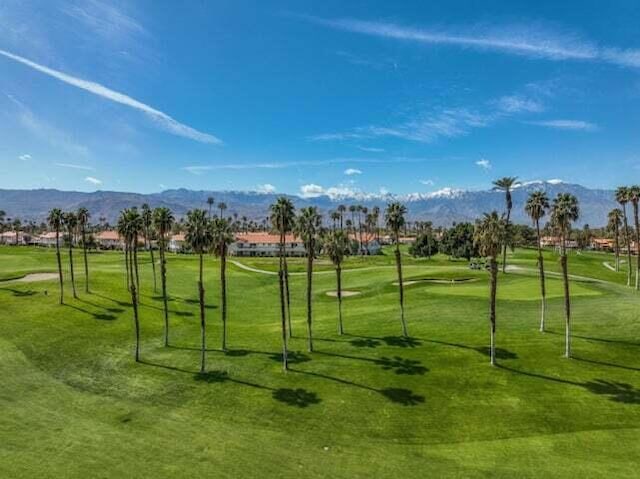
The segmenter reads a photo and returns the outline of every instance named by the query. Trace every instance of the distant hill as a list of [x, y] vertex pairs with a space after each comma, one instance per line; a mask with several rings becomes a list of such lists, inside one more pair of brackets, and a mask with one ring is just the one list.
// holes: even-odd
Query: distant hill
[[[147, 203], [152, 207], [165, 206], [173, 210], [177, 217], [183, 216], [190, 208], [207, 208], [206, 199], [212, 195], [217, 203], [223, 200], [228, 206], [227, 215], [235, 214], [259, 221], [267, 216], [269, 207], [279, 195], [253, 192], [225, 191], [217, 192], [176, 189], [153, 194], [143, 194], [109, 191], [99, 191], [91, 193], [64, 191], [54, 189], [12, 190], [0, 190], [0, 208], [6, 212], [8, 217], [39, 222], [44, 220], [49, 209], [56, 207], [66, 210], [74, 210], [82, 206], [88, 208], [94, 221], [102, 217], [114, 224], [120, 209]], [[469, 191], [445, 189], [438, 192], [400, 196], [386, 195], [362, 195], [358, 197], [336, 196], [331, 197], [324, 195], [311, 198], [289, 196], [297, 207], [316, 205], [324, 213], [333, 209], [339, 204], [361, 204], [370, 208], [377, 205], [383, 208], [389, 200], [396, 198], [407, 205], [410, 220], [431, 220], [437, 225], [449, 226], [454, 222], [473, 221], [484, 212], [504, 210], [504, 194], [496, 191]], [[545, 190], [552, 199], [557, 193], [564, 192], [575, 194], [580, 201], [581, 215], [578, 225], [588, 224], [595, 227], [605, 225], [608, 212], [616, 206], [613, 191], [587, 188], [579, 185], [553, 181], [549, 182], [531, 182], [520, 185], [513, 192], [514, 207], [512, 216], [515, 223], [528, 223], [524, 210], [524, 204], [529, 193], [535, 190]]]

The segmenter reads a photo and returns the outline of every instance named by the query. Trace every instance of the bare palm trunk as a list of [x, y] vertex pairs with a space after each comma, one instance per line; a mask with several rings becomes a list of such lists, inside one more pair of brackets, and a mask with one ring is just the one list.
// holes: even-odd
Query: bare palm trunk
[[503, 246], [502, 271], [504, 273], [506, 273], [506, 265], [507, 245], [509, 237], [510, 222], [510, 218], [511, 208], [507, 208], [507, 213], [505, 225], [505, 237]]
[[59, 276], [60, 296], [60, 304], [62, 305], [64, 302], [63, 281], [63, 277], [61, 259], [60, 249], [59, 242], [59, 232], [60, 231], [56, 230], [56, 254], [58, 269]]
[[309, 250], [307, 254], [307, 293], [306, 297], [307, 315], [308, 341], [308, 351], [311, 352], [313, 351], [312, 319], [312, 285], [313, 263], [313, 245], [311, 245]]
[[545, 332], [546, 301], [546, 290], [545, 281], [544, 262], [542, 249], [541, 244], [541, 238], [539, 220], [536, 220], [537, 241], [538, 259], [539, 275], [540, 279], [541, 295], [541, 309], [540, 332]]
[[126, 274], [125, 272], [126, 284], [127, 289], [130, 289], [131, 285], [130, 267], [129, 266], [130, 260], [129, 258], [130, 254], [129, 249], [129, 245], [125, 245], [123, 249], [124, 253], [125, 267]]
[[198, 286], [199, 294], [200, 316], [201, 340], [201, 350], [200, 373], [204, 373], [205, 371], [206, 336], [205, 302], [205, 292], [203, 284], [203, 254], [199, 252], [199, 277]]
[[336, 294], [337, 292], [338, 308], [338, 334], [343, 335], [344, 333], [342, 315], [342, 296], [341, 273], [341, 267], [338, 265], [336, 268], [336, 281], [337, 289]]
[[616, 219], [616, 223], [614, 227], [614, 237], [615, 259], [615, 271], [618, 272], [620, 271], [620, 259], [619, 236], [619, 229], [618, 224]]
[[622, 204], [623, 209], [625, 241], [627, 248], [627, 286], [631, 286], [631, 270], [632, 266], [631, 261], [631, 252], [628, 222], [626, 210], [626, 203]]
[[638, 290], [640, 289], [640, 228], [638, 208], [638, 202], [634, 200], [633, 205], [635, 232], [636, 257], [637, 261], [636, 266], [635, 285], [635, 289]]
[[72, 244], [73, 240], [70, 234], [69, 242], [70, 240], [69, 247], [69, 254], [70, 270], [70, 274], [72, 287], [73, 297], [77, 299], [77, 296], [75, 284], [74, 269], [73, 260], [73, 249]]
[[490, 312], [489, 316], [490, 322], [490, 363], [493, 367], [496, 362], [495, 346], [496, 340], [496, 304], [497, 284], [498, 268], [495, 256], [490, 257]]
[[565, 245], [565, 240], [563, 236], [562, 242], [563, 244], [561, 262], [562, 271], [564, 287], [564, 298], [565, 320], [565, 358], [571, 358], [571, 319], [570, 296], [568, 269], [568, 260]]
[[161, 272], [161, 282], [163, 299], [164, 315], [164, 345], [167, 346], [169, 345], [169, 326], [168, 303], [166, 283], [166, 252], [165, 250], [164, 239], [160, 250]]
[[399, 287], [400, 316], [403, 334], [404, 337], [408, 337], [407, 325], [406, 325], [404, 309], [404, 289], [402, 273], [401, 256], [400, 252], [398, 239], [396, 233], [396, 244], [395, 255], [397, 271]]
[[85, 292], [89, 294], [89, 277], [88, 258], [87, 251], [86, 236], [86, 232], [84, 226], [83, 226], [81, 231], [81, 235], [83, 246], [84, 265], [85, 275]]
[[221, 294], [221, 308], [222, 330], [222, 350], [226, 352], [227, 318], [227, 304], [226, 281], [226, 251], [222, 250], [220, 257], [220, 272]]
[[[130, 286], [131, 299], [132, 303], [134, 324], [135, 344], [135, 348], [134, 357], [136, 362], [139, 362], [140, 356], [140, 328], [139, 321], [138, 300], [136, 286], [132, 280]], [[133, 264], [130, 260], [128, 266], [130, 270], [129, 273], [132, 278], [133, 275]]]
[[152, 267], [153, 281], [153, 288], [155, 294], [157, 291], [156, 269], [156, 267], [154, 253], [153, 248], [150, 241], [149, 244], [150, 254]]
[[288, 265], [286, 259], [286, 251], [283, 255], [281, 260], [282, 262], [284, 274], [284, 283], [286, 302], [286, 314], [288, 326], [288, 333], [289, 339], [293, 337], [291, 320], [290, 299], [290, 290], [288, 269]]
[[139, 274], [139, 267], [137, 251], [138, 251], [137, 238], [136, 236], [136, 239], [133, 245], [133, 263], [135, 276], [135, 280], [136, 288], [139, 294], [140, 289]]
[[281, 310], [281, 318], [282, 340], [283, 351], [282, 355], [283, 363], [283, 369], [286, 373], [288, 369], [287, 346], [287, 318], [286, 309], [285, 286], [285, 274], [283, 258], [284, 260], [284, 236], [282, 232], [280, 235], [280, 256], [279, 279], [280, 298]]

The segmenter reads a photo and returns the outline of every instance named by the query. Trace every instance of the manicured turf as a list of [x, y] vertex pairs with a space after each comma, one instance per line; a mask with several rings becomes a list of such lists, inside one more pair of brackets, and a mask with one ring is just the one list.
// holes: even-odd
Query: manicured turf
[[[292, 275], [295, 361], [289, 374], [281, 371], [277, 277], [229, 266], [229, 353], [219, 352], [218, 261], [206, 259], [208, 333], [207, 376], [198, 376], [197, 262], [193, 256], [169, 256], [169, 277], [172, 347], [161, 347], [162, 301], [153, 293], [149, 258], [144, 254], [142, 269], [142, 364], [132, 361], [132, 321], [120, 253], [91, 254], [92, 294], [83, 294], [81, 254], [75, 255], [80, 298], [72, 301], [67, 281], [67, 305], [57, 305], [57, 282], [0, 284], [0, 477], [345, 477], [637, 477], [640, 461], [640, 296], [625, 287], [626, 277], [601, 265], [613, 258], [595, 253], [570, 256], [571, 273], [604, 281], [573, 281], [574, 360], [563, 359], [562, 289], [559, 279], [549, 278], [549, 333], [538, 333], [538, 283], [535, 274], [535, 252], [526, 249], [509, 258], [522, 269], [499, 277], [498, 330], [499, 366], [493, 369], [488, 362], [487, 273], [468, 269], [465, 263], [438, 257], [430, 261], [406, 257], [405, 278], [475, 278], [457, 285], [423, 282], [405, 288], [410, 341], [401, 339], [393, 256], [348, 259], [343, 288], [363, 292], [344, 301], [346, 336], [336, 335], [336, 300], [325, 295], [336, 286], [328, 265], [314, 278], [316, 353], [306, 353], [304, 313], [304, 275]], [[55, 271], [55, 251], [0, 247], [0, 278], [9, 278], [30, 272]], [[275, 260], [239, 259], [243, 264], [274, 272]], [[548, 270], [559, 271], [558, 259], [547, 253]], [[303, 271], [300, 260], [291, 262], [293, 271]]]

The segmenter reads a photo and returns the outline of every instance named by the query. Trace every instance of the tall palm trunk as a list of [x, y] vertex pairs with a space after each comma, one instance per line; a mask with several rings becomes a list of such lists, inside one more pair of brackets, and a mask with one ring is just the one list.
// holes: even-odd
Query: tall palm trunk
[[86, 237], [86, 233], [84, 224], [81, 229], [81, 235], [83, 246], [84, 265], [85, 275], [85, 292], [89, 294], [89, 276], [88, 259], [87, 250]]
[[615, 265], [615, 271], [618, 272], [620, 271], [620, 259], [619, 236], [619, 228], [617, 220], [614, 226], [614, 243]]
[[161, 281], [163, 301], [164, 317], [164, 346], [169, 346], [169, 324], [168, 303], [166, 283], [166, 254], [164, 240], [163, 240], [160, 247], [161, 275]]
[[288, 369], [287, 346], [287, 318], [286, 309], [285, 286], [285, 274], [283, 258], [284, 260], [284, 235], [281, 231], [280, 238], [280, 249], [279, 276], [280, 302], [281, 308], [281, 323], [282, 335], [283, 355], [282, 353], [283, 361], [283, 369], [286, 373]]
[[[135, 349], [134, 356], [136, 362], [139, 362], [140, 342], [140, 331], [139, 318], [137, 289], [134, 281], [130, 281], [130, 289], [133, 312], [135, 340]], [[129, 271], [129, 275], [132, 279], [133, 275], [133, 263], [130, 259], [128, 262]]]
[[625, 241], [627, 248], [627, 286], [631, 286], [631, 270], [632, 266], [631, 261], [631, 255], [630, 242], [628, 222], [626, 210], [626, 203], [622, 204], [623, 209], [624, 231], [625, 237]]
[[205, 307], [205, 292], [203, 284], [203, 254], [199, 252], [199, 277], [198, 286], [199, 294], [200, 316], [201, 340], [201, 352], [200, 373], [205, 373], [205, 363], [206, 341], [206, 330]]
[[220, 273], [221, 295], [221, 308], [222, 330], [222, 350], [226, 352], [226, 337], [227, 331], [226, 327], [227, 321], [227, 304], [226, 281], [226, 252], [223, 246], [220, 256]]
[[546, 301], [546, 290], [545, 281], [544, 262], [542, 249], [541, 244], [541, 237], [539, 220], [536, 220], [537, 241], [538, 261], [539, 272], [541, 292], [541, 311], [540, 332], [545, 332]]
[[307, 255], [307, 269], [306, 273], [307, 279], [306, 305], [307, 313], [308, 344], [308, 351], [313, 352], [312, 318], [312, 285], [313, 263], [313, 243], [310, 243]]
[[562, 247], [561, 262], [564, 290], [565, 329], [565, 357], [570, 358], [571, 356], [571, 314], [570, 295], [568, 269], [568, 260], [566, 250], [566, 240], [563, 234], [562, 241]]
[[406, 325], [404, 309], [404, 289], [402, 273], [401, 257], [398, 239], [396, 233], [396, 243], [395, 256], [397, 271], [399, 287], [400, 316], [403, 334], [404, 337], [408, 337], [407, 325]]
[[638, 201], [634, 201], [633, 204], [634, 219], [635, 231], [636, 259], [637, 259], [635, 281], [635, 289], [638, 290], [640, 289], [640, 228], [638, 206]]
[[77, 299], [77, 296], [75, 284], [74, 269], [73, 260], [73, 238], [70, 234], [69, 243], [69, 254], [70, 270], [70, 274], [72, 287], [73, 297]]
[[505, 238], [503, 246], [502, 270], [503, 273], [506, 273], [506, 265], [507, 245], [509, 237], [510, 221], [511, 208], [509, 207], [507, 210], [507, 214], [505, 224]]
[[341, 335], [344, 333], [343, 327], [342, 312], [342, 296], [341, 273], [341, 268], [338, 264], [336, 267], [336, 284], [337, 288], [338, 310], [338, 334]]
[[290, 288], [289, 281], [288, 264], [286, 258], [286, 251], [281, 259], [283, 267], [284, 275], [284, 284], [286, 300], [286, 314], [288, 326], [288, 333], [289, 339], [293, 337], [291, 320], [290, 299]]
[[56, 229], [56, 254], [58, 269], [59, 276], [60, 296], [60, 304], [64, 303], [63, 280], [62, 266], [61, 259], [59, 240], [59, 230]]
[[490, 365], [495, 365], [496, 356], [495, 352], [496, 334], [496, 303], [497, 287], [498, 265], [495, 256], [491, 256], [490, 261], [490, 309], [489, 313], [490, 325]]
[[131, 284], [130, 267], [129, 268], [130, 258], [129, 245], [125, 244], [123, 249], [124, 255], [125, 265], [125, 269], [126, 285], [127, 289], [130, 289]]
[[[133, 263], [135, 276], [135, 280], [136, 288], [139, 294], [140, 289], [139, 274], [139, 267], [138, 258], [137, 251], [138, 253], [137, 236], [136, 239], [132, 247], [133, 249]], [[132, 277], [133, 279], [133, 274]]]
[[153, 281], [153, 288], [155, 294], [157, 291], [156, 268], [154, 253], [151, 241], [148, 241], [149, 248], [152, 267]]

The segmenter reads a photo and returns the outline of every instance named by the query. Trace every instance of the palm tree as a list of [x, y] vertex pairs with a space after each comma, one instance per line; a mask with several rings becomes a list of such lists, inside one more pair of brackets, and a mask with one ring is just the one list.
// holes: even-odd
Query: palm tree
[[341, 335], [344, 333], [342, 317], [342, 294], [341, 271], [341, 265], [343, 260], [349, 249], [349, 243], [348, 238], [342, 230], [335, 230], [328, 233], [324, 245], [325, 254], [331, 259], [336, 271], [336, 295], [338, 302], [338, 334]]
[[543, 218], [549, 208], [549, 200], [545, 192], [541, 191], [536, 191], [531, 193], [526, 203], [525, 208], [526, 213], [532, 220], [536, 228], [539, 275], [541, 291], [541, 312], [540, 331], [544, 333], [545, 327], [546, 299], [546, 292], [543, 253], [542, 254], [541, 239], [540, 220]]
[[330, 213], [330, 217], [332, 221], [332, 227], [335, 231], [336, 229], [341, 217], [340, 213], [337, 211], [333, 211]]
[[337, 212], [339, 213], [340, 217], [340, 229], [343, 230], [344, 226], [343, 222], [344, 218], [344, 213], [346, 212], [347, 208], [345, 205], [341, 204], [337, 206]]
[[15, 243], [16, 247], [19, 244], [20, 232], [22, 225], [20, 219], [15, 218], [12, 224], [13, 229], [15, 233]]
[[293, 225], [294, 213], [294, 207], [291, 201], [285, 197], [279, 197], [275, 203], [271, 205], [271, 222], [273, 226], [278, 232], [280, 237], [279, 246], [279, 281], [280, 291], [281, 321], [283, 348], [283, 368], [286, 372], [288, 368], [287, 349], [287, 317], [289, 320], [289, 335], [291, 335], [291, 320], [290, 315], [287, 310], [287, 304], [285, 292], [285, 284], [288, 275], [286, 270], [285, 247], [286, 234], [291, 231]]
[[209, 218], [211, 218], [212, 212], [212, 206], [213, 206], [215, 202], [214, 197], [210, 196], [209, 196], [206, 201], [206, 202], [208, 206], [208, 212]]
[[226, 259], [228, 251], [228, 246], [235, 241], [235, 237], [232, 231], [228, 220], [220, 218], [212, 220], [212, 245], [214, 254], [220, 258], [220, 273], [221, 295], [221, 309], [222, 331], [222, 350], [226, 352], [226, 332], [227, 310], [226, 268]]
[[220, 211], [220, 218], [223, 218], [224, 211], [228, 208], [227, 207], [226, 203], [222, 202], [219, 202], [217, 206]]
[[552, 208], [551, 222], [560, 237], [561, 243], [561, 263], [564, 286], [565, 312], [565, 357], [571, 358], [571, 317], [568, 266], [566, 243], [567, 238], [570, 232], [572, 223], [579, 218], [579, 207], [577, 198], [573, 195], [565, 193], [560, 193], [554, 200]]
[[499, 255], [504, 236], [506, 221], [500, 217], [495, 210], [492, 213], [484, 215], [482, 219], [477, 221], [474, 233], [474, 242], [482, 256], [489, 258], [490, 284], [490, 311], [489, 315], [490, 323], [490, 364], [495, 366], [496, 320], [496, 301], [498, 274], [497, 257]]
[[619, 243], [619, 229], [622, 224], [623, 211], [618, 208], [615, 208], [609, 212], [608, 217], [608, 229], [614, 233], [614, 243], [615, 265], [615, 271], [619, 273], [620, 267], [620, 259], [619, 254], [620, 250]]
[[406, 207], [398, 202], [393, 202], [388, 204], [385, 213], [385, 219], [387, 227], [391, 232], [395, 246], [395, 257], [397, 270], [399, 290], [400, 316], [403, 334], [406, 338], [408, 336], [407, 327], [404, 315], [404, 293], [402, 273], [401, 254], [399, 244], [399, 237], [400, 231], [405, 224]]
[[134, 358], [136, 362], [139, 362], [140, 356], [140, 329], [138, 303], [139, 305], [137, 284], [134, 278], [134, 270], [137, 256], [134, 252], [137, 250], [138, 238], [142, 231], [143, 227], [142, 220], [136, 208], [129, 208], [122, 211], [118, 220], [118, 232], [124, 241], [126, 265], [128, 271], [127, 275], [130, 280], [128, 283], [131, 299], [133, 311], [135, 342]]
[[163, 299], [164, 313], [164, 346], [169, 346], [169, 322], [168, 307], [167, 286], [166, 282], [167, 276], [166, 263], [166, 253], [167, 237], [170, 232], [175, 219], [170, 209], [164, 207], [154, 209], [153, 215], [153, 219], [158, 238], [161, 271], [161, 282]]
[[206, 211], [199, 209], [195, 209], [187, 212], [187, 215], [185, 240], [192, 250], [199, 255], [199, 278], [198, 282], [200, 313], [201, 339], [201, 355], [200, 372], [205, 373], [206, 332], [205, 303], [205, 293], [203, 279], [203, 256], [210, 248], [212, 241], [212, 235]]
[[78, 209], [76, 215], [77, 219], [80, 230], [83, 250], [84, 266], [85, 272], [85, 292], [89, 294], [89, 270], [88, 265], [87, 246], [86, 229], [89, 221], [90, 215], [87, 209], [82, 207]]
[[316, 207], [307, 207], [301, 209], [296, 221], [294, 228], [295, 234], [302, 239], [305, 249], [307, 257], [306, 273], [307, 283], [306, 307], [307, 311], [308, 347], [309, 352], [313, 352], [312, 317], [312, 287], [313, 261], [316, 253], [317, 241], [322, 219]]
[[150, 256], [152, 268], [154, 291], [154, 293], [157, 292], [156, 269], [152, 240], [153, 236], [153, 215], [149, 205], [145, 203], [141, 206], [142, 211], [143, 233], [144, 245], [150, 252]]
[[635, 281], [635, 288], [636, 290], [640, 289], [640, 227], [638, 206], [640, 199], [640, 186], [636, 185], [629, 187], [629, 198], [633, 206], [633, 210], [635, 233], [636, 257], [637, 259]]
[[626, 210], [626, 206], [629, 200], [629, 188], [623, 186], [616, 189], [615, 196], [617, 202], [621, 205], [623, 214], [624, 232], [625, 241], [627, 252], [627, 286], [631, 286], [631, 270], [632, 266], [631, 261], [631, 253], [629, 231], [627, 215]]
[[506, 261], [507, 245], [509, 241], [510, 225], [510, 216], [513, 205], [511, 191], [518, 178], [516, 177], [504, 177], [493, 182], [494, 189], [505, 193], [506, 207], [505, 236], [504, 234], [503, 252], [502, 271], [506, 273]]
[[75, 214], [71, 212], [66, 212], [68, 213], [63, 213], [63, 221], [65, 226], [67, 230], [69, 251], [70, 273], [73, 295], [74, 298], [77, 298], [77, 292], [76, 294], [74, 271], [73, 258], [73, 244], [78, 222], [77, 218]]
[[53, 228], [56, 234], [56, 254], [58, 269], [59, 276], [60, 296], [60, 304], [64, 303], [63, 275], [62, 270], [60, 248], [60, 231], [62, 227], [63, 223], [63, 214], [61, 210], [56, 207], [49, 212], [48, 217], [48, 223], [51, 228]]

